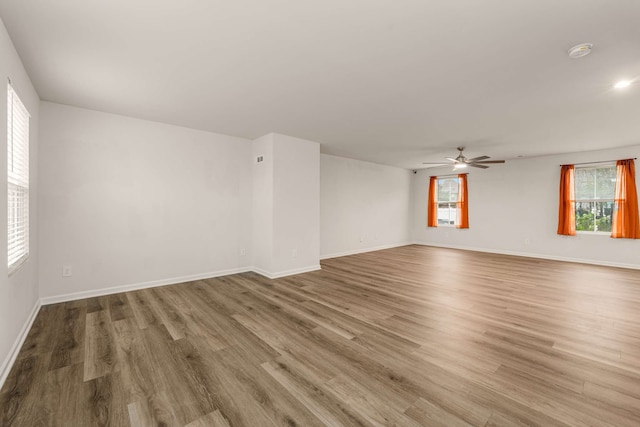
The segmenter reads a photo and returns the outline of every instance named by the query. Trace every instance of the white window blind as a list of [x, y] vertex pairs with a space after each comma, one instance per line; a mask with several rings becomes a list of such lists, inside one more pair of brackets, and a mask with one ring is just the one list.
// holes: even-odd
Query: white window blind
[[13, 271], [27, 258], [29, 251], [29, 120], [30, 115], [9, 83], [7, 90], [8, 100], [7, 109], [8, 113], [7, 160], [8, 204], [8, 262], [9, 272]]

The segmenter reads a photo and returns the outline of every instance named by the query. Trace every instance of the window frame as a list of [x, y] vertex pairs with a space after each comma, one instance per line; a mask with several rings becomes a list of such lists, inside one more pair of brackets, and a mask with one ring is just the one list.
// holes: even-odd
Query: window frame
[[[7, 252], [7, 262], [8, 276], [14, 275], [29, 258], [30, 222], [29, 203], [30, 191], [29, 174], [30, 114], [13, 87], [9, 82], [7, 86]], [[21, 233], [18, 228], [24, 227], [23, 236], [18, 237]], [[17, 253], [13, 253], [12, 247], [18, 247]]]
[[[437, 227], [444, 227], [455, 228], [458, 224], [457, 205], [458, 201], [457, 201], [459, 189], [460, 182], [460, 178], [457, 176], [446, 176], [440, 177], [436, 176], [436, 197]], [[440, 180], [455, 180], [457, 184], [458, 191], [455, 192], [456, 196], [455, 200], [443, 201], [439, 201], [440, 191]], [[440, 216], [439, 218], [440, 209], [445, 209], [440, 205], [448, 205], [449, 213], [449, 220], [451, 217], [451, 212], [453, 212], [453, 223], [449, 222], [440, 223]]]
[[[596, 236], [611, 236], [611, 231], [605, 231], [577, 230], [577, 219], [578, 203], [588, 203], [609, 202], [613, 204], [615, 203], [615, 187], [611, 198], [609, 199], [594, 198], [584, 199], [578, 199], [577, 195], [578, 195], [577, 181], [574, 175], [574, 191], [575, 197], [574, 204], [576, 228], [576, 234]], [[613, 168], [615, 173], [617, 167], [615, 161], [609, 161], [605, 162], [591, 163], [583, 165], [574, 165], [574, 174], [579, 170], [591, 169], [596, 170], [598, 169]], [[594, 223], [598, 219], [594, 217]], [[596, 186], [594, 186], [594, 191], [595, 193]], [[597, 223], [593, 225], [597, 227]]]

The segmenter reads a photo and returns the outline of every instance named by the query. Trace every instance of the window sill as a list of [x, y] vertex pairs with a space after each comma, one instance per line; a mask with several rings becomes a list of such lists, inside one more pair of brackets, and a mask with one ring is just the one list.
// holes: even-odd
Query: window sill
[[12, 265], [8, 266], [8, 277], [10, 277], [13, 275], [25, 264], [29, 257], [29, 253], [27, 253], [20, 258], [15, 262]]
[[576, 235], [593, 236], [611, 237], [611, 233], [610, 231], [604, 232], [581, 231], [576, 231]]

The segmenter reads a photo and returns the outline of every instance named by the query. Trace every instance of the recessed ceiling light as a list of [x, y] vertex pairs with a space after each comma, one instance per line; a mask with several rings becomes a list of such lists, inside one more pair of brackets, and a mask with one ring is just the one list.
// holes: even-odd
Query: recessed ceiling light
[[568, 54], [570, 58], [575, 59], [583, 57], [591, 53], [591, 52], [593, 45], [590, 43], [584, 43], [575, 46], [569, 49]]
[[615, 89], [623, 89], [628, 87], [631, 85], [631, 81], [627, 80], [620, 80], [622, 81], [618, 81], [614, 86]]

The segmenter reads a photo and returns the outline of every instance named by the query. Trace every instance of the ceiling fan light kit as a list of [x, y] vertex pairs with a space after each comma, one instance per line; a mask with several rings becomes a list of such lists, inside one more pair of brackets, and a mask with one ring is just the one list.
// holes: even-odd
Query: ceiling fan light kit
[[[463, 154], [464, 147], [456, 147], [459, 152], [457, 158], [447, 157], [445, 159], [450, 161], [453, 165], [453, 169], [456, 170], [463, 169], [469, 166], [470, 167], [485, 169], [489, 168], [488, 164], [498, 164], [505, 163], [505, 160], [486, 160], [491, 158], [485, 155], [477, 157], [471, 159], [467, 159]], [[426, 162], [422, 164], [442, 165], [447, 163], [434, 163]]]

